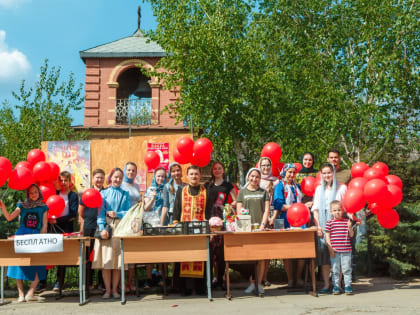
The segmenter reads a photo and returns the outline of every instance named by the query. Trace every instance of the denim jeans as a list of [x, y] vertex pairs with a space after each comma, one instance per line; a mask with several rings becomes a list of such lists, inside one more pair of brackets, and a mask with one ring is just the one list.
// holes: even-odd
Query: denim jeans
[[352, 282], [352, 271], [351, 258], [352, 252], [350, 251], [348, 252], [336, 252], [336, 257], [331, 259], [332, 274], [332, 278], [333, 286], [340, 287], [339, 283], [340, 281], [340, 268], [343, 274], [345, 286], [351, 286]]

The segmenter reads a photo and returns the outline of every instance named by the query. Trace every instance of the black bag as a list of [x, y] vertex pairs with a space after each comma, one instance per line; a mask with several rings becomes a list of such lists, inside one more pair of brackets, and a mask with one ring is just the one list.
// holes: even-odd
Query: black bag
[[[112, 229], [111, 227], [107, 222], [104, 227], [104, 231], [105, 229], [108, 233], [109, 237], [106, 239], [110, 239], [112, 236]], [[99, 231], [99, 227], [97, 227], [95, 231], [94, 237], [102, 240], [101, 231]]]

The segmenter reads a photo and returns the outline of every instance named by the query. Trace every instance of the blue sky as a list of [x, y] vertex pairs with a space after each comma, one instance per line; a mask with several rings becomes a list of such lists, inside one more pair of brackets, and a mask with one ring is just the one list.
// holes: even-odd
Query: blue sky
[[[141, 30], [156, 29], [156, 24], [149, 4], [138, 0], [125, 0], [121, 1], [105, 0], [0, 0], [0, 104], [7, 99], [13, 103], [13, 98], [11, 92], [17, 90], [23, 78], [30, 84], [34, 82], [39, 74], [39, 70], [45, 59], [48, 58], [51, 66], [62, 66], [62, 77], [66, 78], [70, 72], [74, 72], [77, 82], [84, 83], [85, 66], [79, 55], [79, 51], [110, 42], [133, 34], [137, 27], [137, 8], [140, 4], [142, 8]], [[72, 112], [73, 125], [83, 125], [83, 111]]]

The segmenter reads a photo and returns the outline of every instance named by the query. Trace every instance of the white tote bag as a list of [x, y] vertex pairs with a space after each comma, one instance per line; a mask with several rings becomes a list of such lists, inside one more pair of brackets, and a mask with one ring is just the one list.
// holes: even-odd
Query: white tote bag
[[114, 232], [114, 236], [133, 236], [140, 235], [141, 228], [142, 224], [143, 214], [143, 204], [141, 203], [137, 203], [130, 208], [121, 220]]

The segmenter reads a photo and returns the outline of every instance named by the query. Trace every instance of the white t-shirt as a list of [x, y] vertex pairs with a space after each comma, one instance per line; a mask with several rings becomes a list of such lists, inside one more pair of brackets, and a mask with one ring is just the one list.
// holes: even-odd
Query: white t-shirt
[[64, 194], [63, 195], [60, 191], [59, 196], [63, 198], [65, 202], [65, 206], [63, 211], [60, 216], [60, 217], [67, 216], [69, 213], [69, 206], [68, 193]]

